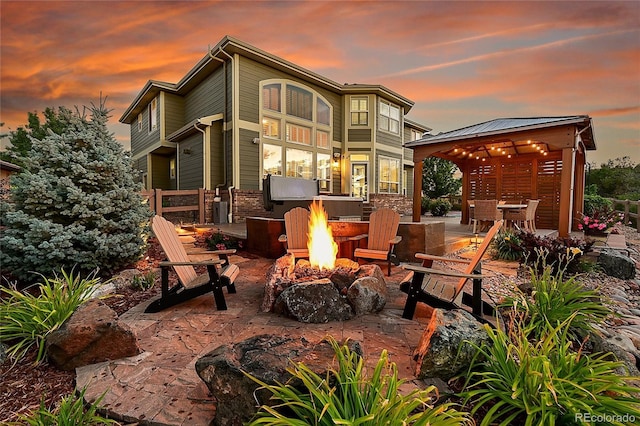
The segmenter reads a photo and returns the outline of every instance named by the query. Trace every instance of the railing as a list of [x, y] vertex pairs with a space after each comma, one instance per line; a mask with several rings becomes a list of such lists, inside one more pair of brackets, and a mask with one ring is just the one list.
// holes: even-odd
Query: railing
[[[142, 196], [149, 200], [149, 207], [158, 215], [162, 216], [163, 213], [177, 212], [198, 211], [199, 223], [205, 223], [205, 190], [201, 188], [196, 190], [166, 190], [158, 189], [142, 191]], [[197, 196], [197, 204], [185, 205], [176, 205], [170, 201], [176, 197]]]
[[[623, 210], [613, 210], [616, 212], [622, 213], [624, 216], [623, 222], [627, 225], [632, 217], [636, 220], [636, 227], [638, 232], [640, 232], [640, 220], [638, 220], [638, 213], [640, 210], [640, 201], [620, 200], [608, 198], [613, 204], [614, 209], [621, 204], [623, 206]], [[630, 207], [635, 204], [636, 206], [636, 213], [630, 212]]]

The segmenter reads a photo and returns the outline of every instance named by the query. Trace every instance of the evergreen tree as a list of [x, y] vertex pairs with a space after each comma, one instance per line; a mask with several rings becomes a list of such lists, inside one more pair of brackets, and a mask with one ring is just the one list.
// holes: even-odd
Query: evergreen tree
[[78, 112], [74, 113], [67, 109], [60, 110], [60, 120], [67, 123], [59, 135], [53, 129], [40, 141], [29, 135], [32, 146], [25, 159], [27, 169], [13, 178], [9, 202], [4, 205], [2, 211], [4, 230], [0, 238], [2, 268], [17, 278], [28, 282], [37, 278], [33, 271], [48, 276], [61, 268], [85, 273], [97, 268], [105, 275], [134, 262], [142, 255], [145, 249], [148, 219], [152, 215], [140, 195], [141, 186], [134, 181], [134, 169], [122, 147], [108, 131], [106, 125], [109, 115], [102, 102], [99, 107], [92, 106], [90, 121]]
[[460, 179], [454, 178], [454, 174], [457, 170], [457, 166], [450, 161], [437, 157], [427, 157], [423, 163], [423, 171], [422, 188], [424, 195], [431, 199], [439, 198], [439, 197], [458, 194], [462, 184]]

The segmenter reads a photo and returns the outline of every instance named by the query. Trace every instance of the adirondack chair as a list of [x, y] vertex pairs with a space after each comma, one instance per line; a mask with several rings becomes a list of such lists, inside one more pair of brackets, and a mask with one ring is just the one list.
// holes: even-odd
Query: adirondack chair
[[297, 207], [288, 211], [284, 214], [285, 228], [286, 234], [281, 235], [278, 240], [285, 245], [287, 253], [293, 254], [295, 258], [309, 258], [308, 244], [308, 234], [310, 211], [301, 207]]
[[[408, 294], [403, 313], [403, 318], [412, 319], [419, 301], [435, 308], [451, 309], [458, 308], [470, 308], [473, 315], [486, 322], [494, 322], [495, 308], [488, 303], [482, 300], [482, 279], [487, 277], [481, 274], [481, 260], [495, 236], [503, 224], [502, 219], [490, 228], [472, 260], [448, 258], [419, 253], [414, 256], [423, 261], [422, 266], [406, 264], [402, 267], [410, 271], [401, 284], [399, 289]], [[467, 263], [467, 268], [461, 273], [430, 268], [435, 260], [450, 262]], [[473, 295], [463, 292], [464, 287], [468, 280], [473, 280]], [[439, 281], [436, 276], [459, 278], [456, 284], [445, 280]]]
[[396, 235], [399, 225], [400, 215], [391, 209], [386, 208], [382, 208], [371, 213], [370, 217], [368, 234], [357, 235], [350, 240], [359, 241], [367, 238], [367, 248], [356, 248], [354, 252], [354, 258], [359, 259], [388, 260], [388, 276], [391, 276], [391, 263], [399, 264], [397, 257], [393, 252], [395, 245], [402, 240], [401, 236]]
[[[190, 260], [173, 224], [157, 214], [152, 220], [152, 229], [169, 261], [160, 262], [162, 291], [160, 299], [153, 302], [146, 308], [145, 312], [150, 313], [156, 312], [209, 292], [213, 292], [217, 310], [227, 310], [226, 303], [222, 288], [226, 286], [229, 293], [236, 293], [234, 282], [239, 273], [238, 266], [230, 263], [228, 256], [236, 250], [222, 250], [206, 252], [220, 257], [214, 260], [194, 262]], [[172, 267], [180, 280], [178, 284], [170, 288], [168, 283], [169, 271]], [[198, 265], [206, 265], [208, 274], [198, 275], [194, 267]]]

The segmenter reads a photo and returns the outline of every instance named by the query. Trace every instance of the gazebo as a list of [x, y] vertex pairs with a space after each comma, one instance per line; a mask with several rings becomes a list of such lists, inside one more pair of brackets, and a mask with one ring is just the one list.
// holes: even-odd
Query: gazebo
[[435, 156], [449, 160], [456, 164], [463, 174], [462, 191], [462, 223], [468, 223], [467, 200], [494, 199], [521, 202], [531, 199], [540, 199], [535, 221], [538, 228], [557, 229], [559, 236], [567, 236], [573, 228], [573, 221], [583, 209], [585, 180], [586, 150], [596, 150], [592, 120], [588, 115], [575, 116], [520, 118], [501, 118], [436, 135], [427, 135], [418, 140], [406, 143], [405, 147], [413, 149], [415, 166], [414, 173], [413, 222], [420, 222], [422, 166], [425, 158]]

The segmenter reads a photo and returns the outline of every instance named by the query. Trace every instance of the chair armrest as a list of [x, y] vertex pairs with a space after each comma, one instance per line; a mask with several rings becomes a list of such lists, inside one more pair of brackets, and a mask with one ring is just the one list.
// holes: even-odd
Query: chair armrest
[[482, 279], [490, 277], [490, 275], [476, 274], [469, 274], [456, 272], [452, 272], [418, 266], [408, 264], [404, 264], [401, 266], [405, 269], [421, 273], [433, 275], [437, 275], [453, 277], [461, 278], [476, 279]]
[[286, 235], [284, 234], [283, 234], [278, 237], [278, 241], [281, 243], [286, 243], [288, 240]]
[[223, 250], [207, 251], [206, 252], [207, 254], [211, 253], [212, 254], [221, 255], [225, 255], [234, 254], [238, 251], [235, 249], [227, 249]]
[[352, 236], [354, 237], [349, 237], [348, 241], [359, 241], [363, 239], [368, 238], [368, 234], [359, 234], [361, 235]]
[[388, 242], [392, 245], [398, 244], [402, 240], [402, 236], [397, 235], [392, 239]]
[[472, 261], [471, 260], [465, 259], [451, 258], [440, 256], [431, 255], [422, 253], [416, 253], [415, 256], [416, 258], [424, 260], [441, 261], [446, 262], [463, 263], [468, 264]]
[[174, 266], [198, 266], [202, 265], [206, 266], [211, 265], [216, 265], [224, 263], [224, 260], [220, 259], [215, 260], [201, 261], [178, 262], [174, 262], [166, 261], [159, 262], [159, 266], [163, 267]]

